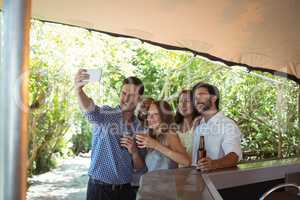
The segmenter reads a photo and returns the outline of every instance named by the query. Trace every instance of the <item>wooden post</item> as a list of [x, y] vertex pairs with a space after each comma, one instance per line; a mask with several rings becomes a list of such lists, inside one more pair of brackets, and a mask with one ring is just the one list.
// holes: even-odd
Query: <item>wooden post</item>
[[298, 84], [298, 127], [299, 135], [298, 148], [297, 155], [300, 156], [300, 84]]
[[1, 47], [1, 53], [0, 80], [0, 200], [26, 200], [27, 182], [27, 148], [28, 144], [27, 140], [28, 128], [28, 95], [27, 84], [28, 76], [29, 54], [29, 34], [31, 14], [31, 0], [5, 0], [3, 6], [3, 39]]

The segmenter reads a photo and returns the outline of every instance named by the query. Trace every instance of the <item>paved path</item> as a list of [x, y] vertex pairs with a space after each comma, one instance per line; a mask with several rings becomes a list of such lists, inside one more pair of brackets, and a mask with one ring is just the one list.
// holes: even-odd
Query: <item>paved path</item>
[[64, 161], [59, 167], [47, 173], [35, 176], [29, 179], [30, 185], [27, 194], [27, 200], [58, 200], [62, 199], [73, 200], [85, 200], [87, 182], [88, 178], [87, 174], [90, 158], [79, 157], [75, 157]]

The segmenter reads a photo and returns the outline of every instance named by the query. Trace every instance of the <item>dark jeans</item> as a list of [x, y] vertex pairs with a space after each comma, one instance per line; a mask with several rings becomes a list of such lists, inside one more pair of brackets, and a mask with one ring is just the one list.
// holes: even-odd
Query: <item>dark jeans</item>
[[100, 181], [94, 180], [95, 179], [90, 178], [88, 182], [87, 193], [87, 200], [133, 200], [135, 199], [135, 195], [133, 190], [130, 184], [118, 185], [107, 184]]
[[136, 197], [139, 187], [137, 186], [132, 186], [132, 188], [134, 195], [134, 199], [136, 199]]

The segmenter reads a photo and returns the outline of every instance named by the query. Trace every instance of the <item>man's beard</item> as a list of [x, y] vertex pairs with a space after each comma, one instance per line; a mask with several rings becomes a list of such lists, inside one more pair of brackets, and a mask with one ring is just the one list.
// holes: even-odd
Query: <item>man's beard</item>
[[201, 104], [205, 106], [201, 107], [201, 110], [198, 109], [198, 106], [196, 107], [198, 112], [202, 114], [207, 111], [211, 108], [211, 99], [209, 99], [209, 101], [208, 99], [205, 103]]

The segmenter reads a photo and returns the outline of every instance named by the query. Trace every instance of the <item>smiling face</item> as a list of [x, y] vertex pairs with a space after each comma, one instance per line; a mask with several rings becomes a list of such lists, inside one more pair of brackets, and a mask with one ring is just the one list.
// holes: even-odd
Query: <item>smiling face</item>
[[199, 113], [203, 113], [211, 109], [213, 104], [215, 104], [216, 99], [215, 96], [209, 94], [208, 90], [207, 89], [203, 87], [200, 87], [196, 89], [194, 93], [195, 106], [197, 110]]
[[120, 106], [122, 111], [134, 111], [137, 105], [141, 98], [141, 96], [139, 93], [139, 86], [132, 84], [124, 84], [122, 87], [121, 93], [120, 96]]
[[189, 93], [185, 92], [181, 94], [179, 98], [178, 106], [178, 110], [183, 117], [185, 117], [191, 115], [193, 112], [193, 107], [191, 98]]
[[151, 104], [148, 111], [147, 121], [148, 123], [148, 127], [151, 129], [158, 129], [160, 125], [161, 121], [161, 119], [159, 111], [156, 105], [155, 104]]

